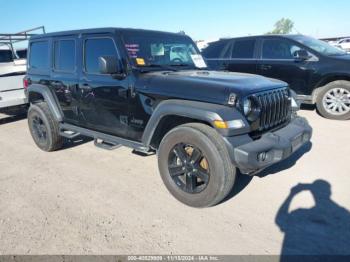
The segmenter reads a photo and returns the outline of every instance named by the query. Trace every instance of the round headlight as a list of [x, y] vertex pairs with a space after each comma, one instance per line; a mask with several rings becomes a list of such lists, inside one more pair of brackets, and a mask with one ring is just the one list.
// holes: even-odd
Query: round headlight
[[252, 104], [250, 99], [246, 98], [245, 100], [244, 98], [243, 105], [243, 110], [245, 115], [247, 116], [252, 110]]

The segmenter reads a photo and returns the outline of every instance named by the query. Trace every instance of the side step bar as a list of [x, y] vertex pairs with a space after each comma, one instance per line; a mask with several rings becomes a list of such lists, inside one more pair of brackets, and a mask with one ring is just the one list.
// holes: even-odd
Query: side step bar
[[94, 145], [97, 147], [108, 150], [113, 150], [118, 148], [122, 146], [121, 144], [116, 144], [108, 142], [105, 141], [97, 138], [95, 138], [94, 141]]
[[79, 136], [81, 134], [79, 133], [68, 130], [63, 130], [60, 128], [59, 132], [60, 136], [70, 139], [72, 139]]
[[124, 146], [131, 148], [137, 151], [147, 153], [150, 151], [148, 147], [146, 147], [141, 143], [136, 142], [132, 141], [122, 138], [111, 135], [106, 134], [88, 129], [64, 123], [59, 124], [60, 134], [61, 135], [70, 139], [81, 135], [94, 138], [94, 143], [97, 147], [110, 150], [118, 148]]

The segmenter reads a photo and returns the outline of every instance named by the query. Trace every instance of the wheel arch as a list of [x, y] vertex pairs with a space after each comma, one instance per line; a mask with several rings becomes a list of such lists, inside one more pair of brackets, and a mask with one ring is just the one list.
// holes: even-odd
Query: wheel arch
[[[213, 123], [216, 120], [229, 121], [235, 119], [241, 119], [245, 124], [245, 128], [235, 131], [244, 132], [249, 132], [250, 127], [243, 116], [239, 113], [237, 109], [222, 105], [193, 101], [181, 100], [177, 100], [169, 100], [163, 101], [156, 107], [145, 129], [142, 139], [143, 144], [148, 147], [156, 148], [165, 134], [173, 128], [179, 125], [192, 122], [196, 122], [205, 124], [214, 128]], [[215, 129], [224, 136], [233, 130]]]
[[48, 87], [40, 84], [34, 84], [29, 86], [27, 90], [28, 102], [31, 104], [44, 101], [46, 102], [56, 121], [61, 122], [62, 122], [63, 118], [63, 114], [54, 95]]
[[161, 141], [165, 134], [169, 132], [169, 131], [177, 126], [188, 123], [201, 123], [205, 124], [209, 126], [213, 126], [208, 121], [202, 120], [197, 119], [192, 117], [184, 116], [174, 114], [170, 114], [162, 117], [158, 123], [154, 131], [151, 139], [149, 145], [153, 148], [158, 148]]
[[350, 82], [350, 75], [346, 74], [330, 74], [332, 75], [328, 75], [321, 79], [317, 84], [315, 89], [313, 90], [312, 95], [312, 103], [315, 104], [319, 93], [321, 88], [330, 83], [341, 80]]

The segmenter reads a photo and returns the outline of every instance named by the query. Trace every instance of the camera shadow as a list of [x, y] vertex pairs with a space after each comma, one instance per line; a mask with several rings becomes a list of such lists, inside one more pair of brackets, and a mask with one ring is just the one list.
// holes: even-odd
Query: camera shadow
[[[281, 261], [295, 261], [295, 255], [308, 255], [315, 256], [328, 255], [333, 256], [346, 255], [350, 255], [350, 212], [346, 209], [335, 202], [331, 199], [331, 186], [326, 180], [317, 180], [310, 184], [298, 184], [292, 188], [289, 195], [285, 200], [279, 209], [275, 219], [276, 224], [284, 234], [284, 238], [281, 253]], [[309, 191], [312, 195], [315, 202], [315, 206], [311, 208], [300, 208], [291, 212], [288, 211], [293, 198], [302, 191]]]

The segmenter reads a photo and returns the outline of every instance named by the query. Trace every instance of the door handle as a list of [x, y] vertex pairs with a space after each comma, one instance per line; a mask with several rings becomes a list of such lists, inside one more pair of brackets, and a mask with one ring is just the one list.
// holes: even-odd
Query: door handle
[[264, 65], [260, 65], [261, 70], [265, 70], [266, 71], [271, 69], [273, 67], [270, 65], [266, 65], [262, 64]]

